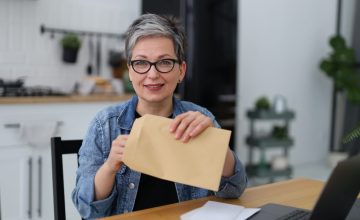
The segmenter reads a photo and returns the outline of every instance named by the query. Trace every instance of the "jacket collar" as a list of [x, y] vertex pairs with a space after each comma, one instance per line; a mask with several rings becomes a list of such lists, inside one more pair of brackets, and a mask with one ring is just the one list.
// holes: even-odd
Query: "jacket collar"
[[123, 105], [125, 105], [121, 112], [120, 113], [118, 119], [117, 117], [118, 124], [121, 129], [124, 129], [130, 131], [132, 127], [133, 123], [135, 119], [135, 112], [138, 100], [138, 96], [134, 96]]
[[184, 112], [185, 112], [185, 111], [181, 102], [181, 101], [174, 96], [173, 97], [173, 118], [174, 118], [178, 115]]

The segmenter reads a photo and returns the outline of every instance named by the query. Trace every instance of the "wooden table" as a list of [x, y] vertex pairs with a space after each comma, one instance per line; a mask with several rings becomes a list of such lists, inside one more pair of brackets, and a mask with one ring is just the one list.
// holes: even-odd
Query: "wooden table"
[[248, 208], [253, 207], [258, 207], [270, 202], [275, 203], [293, 206], [299, 208], [312, 209], [324, 185], [324, 183], [320, 181], [307, 179], [294, 179], [255, 187], [248, 188], [239, 199], [221, 199], [213, 196], [179, 203], [143, 210], [125, 214], [117, 215], [105, 218], [102, 220], [132, 220], [136, 219], [155, 220], [179, 220], [182, 214], [196, 208], [200, 207], [210, 200], [227, 203], [240, 205]]

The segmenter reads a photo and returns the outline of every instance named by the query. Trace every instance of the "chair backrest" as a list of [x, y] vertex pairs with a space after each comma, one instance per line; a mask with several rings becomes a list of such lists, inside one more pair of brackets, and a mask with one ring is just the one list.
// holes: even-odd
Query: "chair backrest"
[[64, 184], [63, 163], [62, 156], [65, 154], [77, 154], [77, 156], [83, 140], [61, 140], [61, 137], [51, 137], [51, 150], [52, 166], [53, 186], [54, 208], [54, 212], [55, 220], [66, 220], [65, 207], [65, 201]]

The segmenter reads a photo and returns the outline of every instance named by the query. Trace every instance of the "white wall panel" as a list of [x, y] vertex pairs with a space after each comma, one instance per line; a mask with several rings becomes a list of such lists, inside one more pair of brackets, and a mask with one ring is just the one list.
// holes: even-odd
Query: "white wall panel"
[[[15, 79], [22, 76], [27, 76], [26, 85], [30, 86], [39, 85], [51, 86], [66, 90], [70, 89], [76, 81], [86, 76], [86, 66], [88, 63], [88, 37], [82, 37], [82, 47], [79, 52], [78, 57], [78, 62], [75, 64], [64, 64], [61, 59], [61, 49], [59, 41], [62, 35], [56, 35], [52, 40], [49, 33], [42, 35], [40, 33], [40, 25], [44, 24], [49, 27], [100, 32], [119, 33], [123, 33], [132, 21], [140, 14], [141, 7], [141, 0], [135, 0], [131, 1], [123, 0], [47, 0], [0, 0], [0, 78], [11, 79]], [[107, 64], [108, 50], [115, 48], [123, 48], [123, 42], [109, 39], [101, 39], [102, 48], [101, 71], [102, 76], [107, 77], [111, 77], [111, 69]]]

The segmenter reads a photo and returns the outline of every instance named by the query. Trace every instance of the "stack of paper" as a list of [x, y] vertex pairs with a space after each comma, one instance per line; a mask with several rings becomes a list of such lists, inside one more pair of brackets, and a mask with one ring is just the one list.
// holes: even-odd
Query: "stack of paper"
[[254, 214], [258, 212], [261, 208], [245, 208], [241, 206], [223, 203], [211, 201], [208, 201], [206, 204], [199, 208], [198, 208], [186, 213], [181, 216], [181, 220], [204, 220], [202, 219], [211, 220], [244, 220], [250, 217]]

